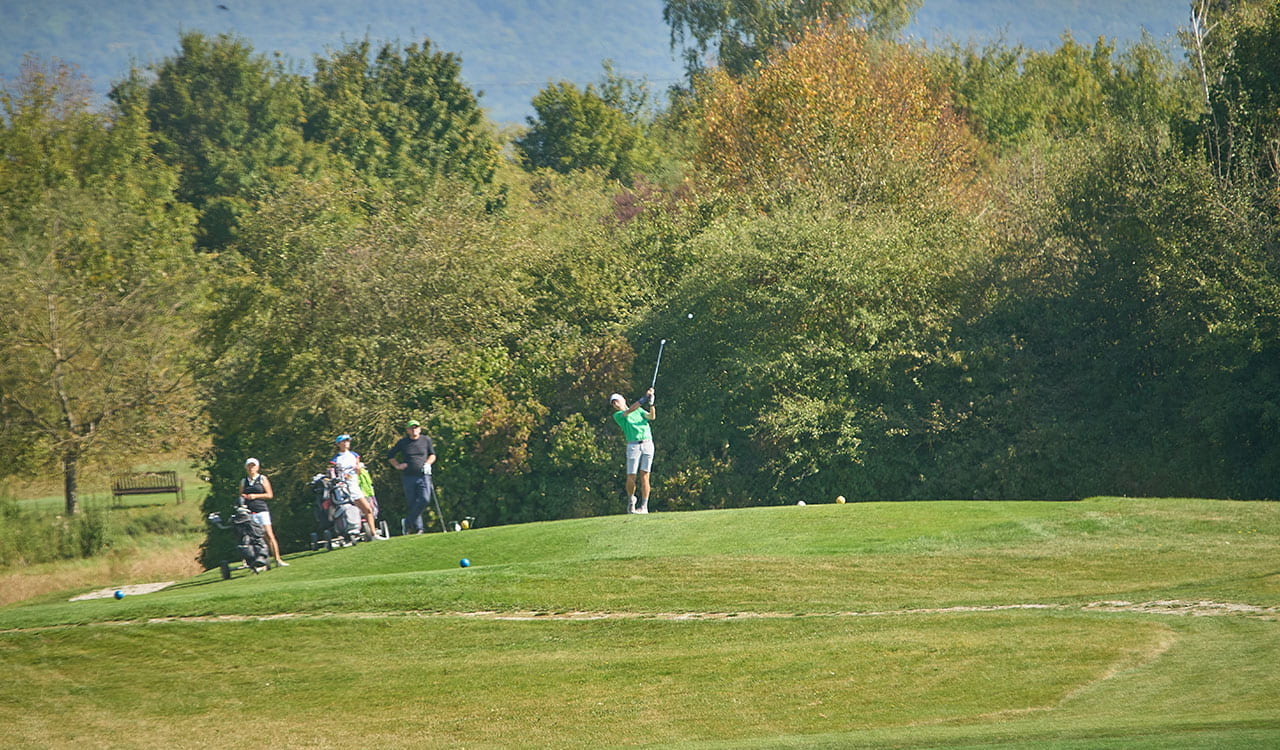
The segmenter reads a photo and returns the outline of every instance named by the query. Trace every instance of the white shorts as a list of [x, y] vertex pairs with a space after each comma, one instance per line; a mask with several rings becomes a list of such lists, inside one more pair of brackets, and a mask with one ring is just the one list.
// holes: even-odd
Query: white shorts
[[253, 520], [264, 526], [270, 526], [272, 523], [269, 511], [262, 511], [252, 513]]
[[651, 438], [643, 441], [629, 442], [626, 447], [626, 471], [628, 475], [635, 474], [639, 471], [650, 472], [654, 455], [654, 444]]
[[357, 500], [364, 499], [364, 494], [360, 488], [359, 483], [357, 478], [352, 477], [345, 480], [349, 496], [352, 501]]

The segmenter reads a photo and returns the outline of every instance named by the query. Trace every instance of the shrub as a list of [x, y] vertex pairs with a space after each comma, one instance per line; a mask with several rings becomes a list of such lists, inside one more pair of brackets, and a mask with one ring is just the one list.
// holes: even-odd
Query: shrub
[[3, 498], [0, 502], [0, 567], [31, 565], [45, 562], [91, 557], [113, 547], [115, 535], [109, 512], [99, 508], [87, 508], [73, 517], [53, 516], [23, 508], [15, 501]]

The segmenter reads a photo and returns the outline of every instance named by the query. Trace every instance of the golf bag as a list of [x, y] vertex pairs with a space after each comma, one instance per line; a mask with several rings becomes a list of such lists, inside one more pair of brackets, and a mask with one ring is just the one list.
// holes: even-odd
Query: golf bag
[[[269, 569], [270, 555], [263, 525], [256, 520], [252, 512], [243, 503], [235, 505], [229, 524], [223, 522], [219, 513], [212, 513], [206, 518], [210, 523], [219, 528], [232, 530], [235, 534], [237, 550], [243, 561], [243, 566], [256, 574]], [[230, 579], [233, 568], [226, 560], [221, 563], [222, 579]]]
[[327, 473], [315, 475], [310, 482], [315, 496], [315, 514], [318, 531], [312, 534], [312, 549], [350, 546], [362, 541], [372, 541], [374, 531], [368, 528], [360, 509], [353, 500], [346, 480], [331, 466]]

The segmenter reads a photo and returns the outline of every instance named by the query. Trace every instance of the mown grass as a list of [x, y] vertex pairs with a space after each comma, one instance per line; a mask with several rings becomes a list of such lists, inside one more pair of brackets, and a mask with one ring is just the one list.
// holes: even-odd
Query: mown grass
[[[335, 552], [291, 555], [291, 567], [224, 582], [212, 571], [152, 595], [67, 603], [65, 595], [0, 609], [0, 653], [12, 676], [0, 689], [0, 744], [196, 747], [251, 720], [256, 740], [285, 747], [567, 747], [627, 745], [817, 747], [1252, 747], [1280, 742], [1280, 680], [1271, 664], [1280, 649], [1280, 505], [1210, 501], [1102, 499], [1077, 503], [937, 503], [832, 505], [588, 519], [402, 538]], [[1216, 618], [1098, 610], [1090, 602], [1164, 600], [1234, 602], [1255, 608]]]

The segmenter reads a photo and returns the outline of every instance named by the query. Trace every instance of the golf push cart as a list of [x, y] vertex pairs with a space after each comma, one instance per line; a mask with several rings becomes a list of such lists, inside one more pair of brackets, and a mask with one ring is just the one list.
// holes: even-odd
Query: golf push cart
[[255, 519], [253, 513], [240, 500], [232, 511], [230, 522], [225, 522], [219, 513], [211, 513], [205, 518], [209, 523], [219, 529], [232, 530], [236, 536], [237, 549], [244, 564], [234, 566], [227, 560], [221, 561], [220, 567], [223, 580], [230, 579], [233, 570], [249, 569], [256, 575], [270, 568], [270, 555], [263, 526]]
[[[355, 545], [362, 541], [373, 541], [375, 530], [370, 528], [360, 509], [353, 500], [346, 480], [340, 476], [335, 467], [330, 466], [326, 473], [314, 475], [310, 483], [315, 499], [314, 508], [317, 530], [311, 534], [311, 550], [326, 550]], [[389, 530], [385, 521], [379, 520], [377, 532], [384, 538], [389, 537]], [[373, 509], [376, 518], [378, 514], [378, 508], [375, 502]]]

